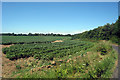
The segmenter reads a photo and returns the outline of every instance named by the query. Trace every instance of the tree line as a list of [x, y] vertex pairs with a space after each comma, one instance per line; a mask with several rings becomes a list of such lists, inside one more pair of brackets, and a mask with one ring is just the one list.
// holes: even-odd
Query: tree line
[[25, 34], [19, 33], [21, 34], [9, 33], [1, 33], [0, 35], [3, 36], [71, 36], [71, 34], [65, 34], [67, 35], [60, 34], [56, 34], [50, 33], [46, 34], [40, 33], [36, 33], [32, 34], [34, 33]]
[[84, 33], [77, 34], [72, 36], [72, 39], [88, 39], [101, 40], [112, 40], [114, 42], [119, 43], [120, 37], [119, 33], [120, 35], [120, 15], [118, 19], [115, 23], [109, 24], [110, 23], [105, 24], [107, 25], [101, 26], [92, 30], [83, 32]]

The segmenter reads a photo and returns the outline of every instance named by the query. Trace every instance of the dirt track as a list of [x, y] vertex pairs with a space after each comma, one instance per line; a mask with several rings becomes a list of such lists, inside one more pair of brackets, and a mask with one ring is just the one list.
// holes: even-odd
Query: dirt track
[[[114, 71], [113, 76], [112, 74], [112, 78], [119, 78], [120, 80], [120, 73], [118, 73], [118, 68], [120, 67], [120, 63], [119, 60], [118, 61], [118, 64], [115, 70]], [[116, 45], [112, 45], [113, 49], [114, 49], [118, 52], [118, 60], [119, 58], [120, 56], [120, 47]]]

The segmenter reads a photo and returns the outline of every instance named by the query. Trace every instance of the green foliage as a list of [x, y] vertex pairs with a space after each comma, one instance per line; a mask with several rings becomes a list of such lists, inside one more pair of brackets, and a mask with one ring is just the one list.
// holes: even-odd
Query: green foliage
[[101, 53], [101, 55], [105, 55], [111, 51], [112, 49], [112, 48], [109, 42], [106, 42], [106, 44], [102, 43], [100, 43], [96, 46], [97, 50], [97, 51]]
[[17, 44], [8, 48], [4, 48], [3, 51], [3, 53], [5, 53], [8, 59], [9, 58], [11, 60], [22, 58], [33, 56], [35, 57], [33, 58], [40, 59], [49, 60], [53, 60], [54, 57], [59, 57], [59, 58], [69, 55], [75, 54], [75, 53], [80, 51], [82, 50], [86, 50], [93, 46], [93, 43], [92, 42], [88, 42], [75, 40], [74, 41], [68, 40], [69, 41], [65, 41], [61, 43], [45, 43], [31, 44], [27, 44], [21, 45], [23, 44]]
[[94, 66], [94, 70], [91, 69], [88, 73], [90, 79], [91, 78], [98, 78], [102, 77], [106, 75], [108, 75], [109, 77], [106, 76], [108, 79], [110, 76], [110, 74], [108, 74], [113, 66], [114, 64], [113, 63], [114, 61], [112, 57], [110, 58], [112, 59], [108, 58], [105, 59], [101, 62], [96, 64], [96, 66]]
[[21, 66], [20, 65], [16, 65], [16, 69], [21, 69]]
[[[91, 78], [89, 79], [96, 78], [107, 78], [111, 77], [111, 69], [113, 68], [115, 61], [117, 58], [117, 57], [114, 50], [111, 47], [108, 42], [103, 43], [103, 42], [93, 44], [96, 46], [93, 46], [92, 44], [94, 43], [83, 41], [74, 40], [73, 42], [68, 41], [68, 43], [66, 42], [62, 44], [62, 43], [56, 43], [52, 44], [52, 45], [56, 46], [55, 49], [57, 49], [58, 44], [59, 44], [59, 48], [61, 45], [63, 46], [67, 46], [62, 49], [59, 50], [61, 54], [62, 52], [63, 52], [63, 58], [62, 59], [66, 62], [62, 62], [56, 61], [56, 65], [52, 66], [54, 66], [48, 69], [44, 68], [43, 67], [40, 71], [36, 71], [31, 74], [30, 73], [29, 71], [24, 72], [20, 73], [19, 78], [59, 78], [57, 79], [64, 78]], [[46, 60], [50, 57], [47, 57], [47, 54], [50, 55], [55, 54], [54, 57], [59, 59], [59, 55], [62, 55], [58, 53], [57, 54], [57, 50], [52, 50], [54, 51], [47, 53], [40, 53], [38, 54], [41, 54], [41, 57], [40, 59], [44, 59], [42, 57], [43, 57], [46, 59], [41, 61], [43, 62], [39, 64], [42, 66], [43, 66], [42, 64], [46, 65], [50, 65], [52, 64], [48, 61]], [[101, 60], [100, 58], [101, 56], [95, 57], [94, 55], [98, 55], [99, 54], [95, 54], [98, 51], [102, 51], [102, 48], [106, 50], [106, 55], [101, 55], [105, 58]], [[90, 52], [85, 55], [86, 56], [76, 58], [76, 56], [80, 56], [80, 54], [83, 54], [83, 56], [86, 52], [89, 52], [89, 51], [96, 52], [94, 54]], [[69, 55], [68, 55], [64, 55], [65, 52], [62, 51], [64, 51], [65, 49], [66, 53], [67, 54], [71, 51], [75, 52]], [[40, 56], [37, 56], [37, 54], [38, 52], [36, 51], [35, 51], [36, 54], [34, 55], [35, 58]], [[33, 63], [32, 62], [33, 66], [32, 66], [29, 67], [31, 71], [31, 67], [34, 68], [32, 67], [37, 64]], [[81, 45], [85, 47], [79, 47], [77, 45]], [[45, 47], [49, 45], [48, 44], [44, 44]], [[68, 48], [68, 47], [69, 46], [68, 45], [72, 47], [74, 48]], [[35, 49], [37, 50], [39, 48], [36, 47]], [[29, 46], [27, 46], [23, 48], [27, 48]], [[53, 52], [56, 51], [56, 54]], [[90, 47], [89, 49], [90, 46], [91, 44], [91, 49]], [[65, 59], [66, 59], [68, 60], [65, 61]], [[66, 61], [70, 60], [69, 62]], [[51, 46], [49, 43], [50, 47], [51, 47]], [[74, 46], [74, 47], [72, 46], [73, 44]], [[88, 47], [87, 48], [87, 49], [84, 48]], [[98, 48], [101, 47], [101, 49]], [[81, 48], [82, 50], [82, 51], [80, 50]], [[74, 54], [75, 56], [72, 55]], [[51, 50], [50, 48], [49, 50]], [[100, 63], [99, 61], [100, 59]], [[35, 68], [37, 68], [36, 66]], [[52, 47], [53, 48], [55, 47]], [[78, 52], [80, 53], [77, 53]]]
[[2, 43], [0, 43], [1, 44], [7, 45], [12, 44], [23, 44], [27, 43], [29, 44], [32, 43], [30, 44], [37, 43], [48, 43], [52, 41], [65, 39], [69, 39], [72, 37], [64, 37], [60, 36], [62, 37], [58, 36], [2, 36]]
[[103, 55], [107, 54], [107, 51], [105, 47], [103, 46], [101, 47], [99, 47], [98, 51], [102, 53], [100, 54]]
[[120, 44], [120, 41], [119, 43], [120, 39], [120, 38], [119, 38], [116, 36], [112, 36], [110, 40], [114, 43], [116, 43]]
[[68, 64], [62, 63], [64, 64], [60, 64], [62, 65], [56, 69], [55, 72], [57, 78], [69, 78], [68, 75], [71, 75], [72, 78], [74, 78], [73, 74], [74, 75], [76, 73], [85, 73], [86, 66], [81, 64], [78, 64], [74, 65], [74, 63]]
[[111, 24], [107, 23], [106, 25], [102, 26], [99, 27], [92, 30], [83, 32], [84, 33], [77, 34], [72, 36], [72, 39], [87, 39], [100, 40], [111, 40], [116, 43], [119, 43], [120, 44], [118, 40], [120, 40], [120, 35], [119, 37], [120, 31], [120, 22], [119, 24], [120, 20], [120, 16], [119, 19], [115, 22], [117, 23], [113, 23]]

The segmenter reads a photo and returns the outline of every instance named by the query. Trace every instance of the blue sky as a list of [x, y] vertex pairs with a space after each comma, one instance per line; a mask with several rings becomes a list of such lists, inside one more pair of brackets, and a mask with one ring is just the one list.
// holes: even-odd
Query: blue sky
[[106, 24], [107, 23], [114, 23], [118, 18], [118, 3], [116, 2], [3, 2], [2, 5], [2, 32], [6, 32], [23, 33], [30, 33], [28, 32], [37, 33], [52, 33], [73, 34], [82, 32], [88, 30], [96, 28], [99, 26], [102, 26]]

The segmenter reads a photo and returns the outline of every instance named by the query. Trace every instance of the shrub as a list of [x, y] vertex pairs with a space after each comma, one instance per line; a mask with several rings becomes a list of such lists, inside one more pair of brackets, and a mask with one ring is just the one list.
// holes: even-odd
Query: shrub
[[99, 47], [97, 47], [97, 51], [101, 53], [101, 55], [106, 55], [108, 53], [108, 49], [110, 48], [106, 47], [109, 45], [99, 44]]
[[101, 52], [101, 55], [103, 55], [107, 54], [107, 52], [106, 48], [102, 47], [102, 49], [101, 47], [99, 51]]
[[21, 66], [20, 65], [16, 65], [17, 70], [18, 69], [21, 69]]

